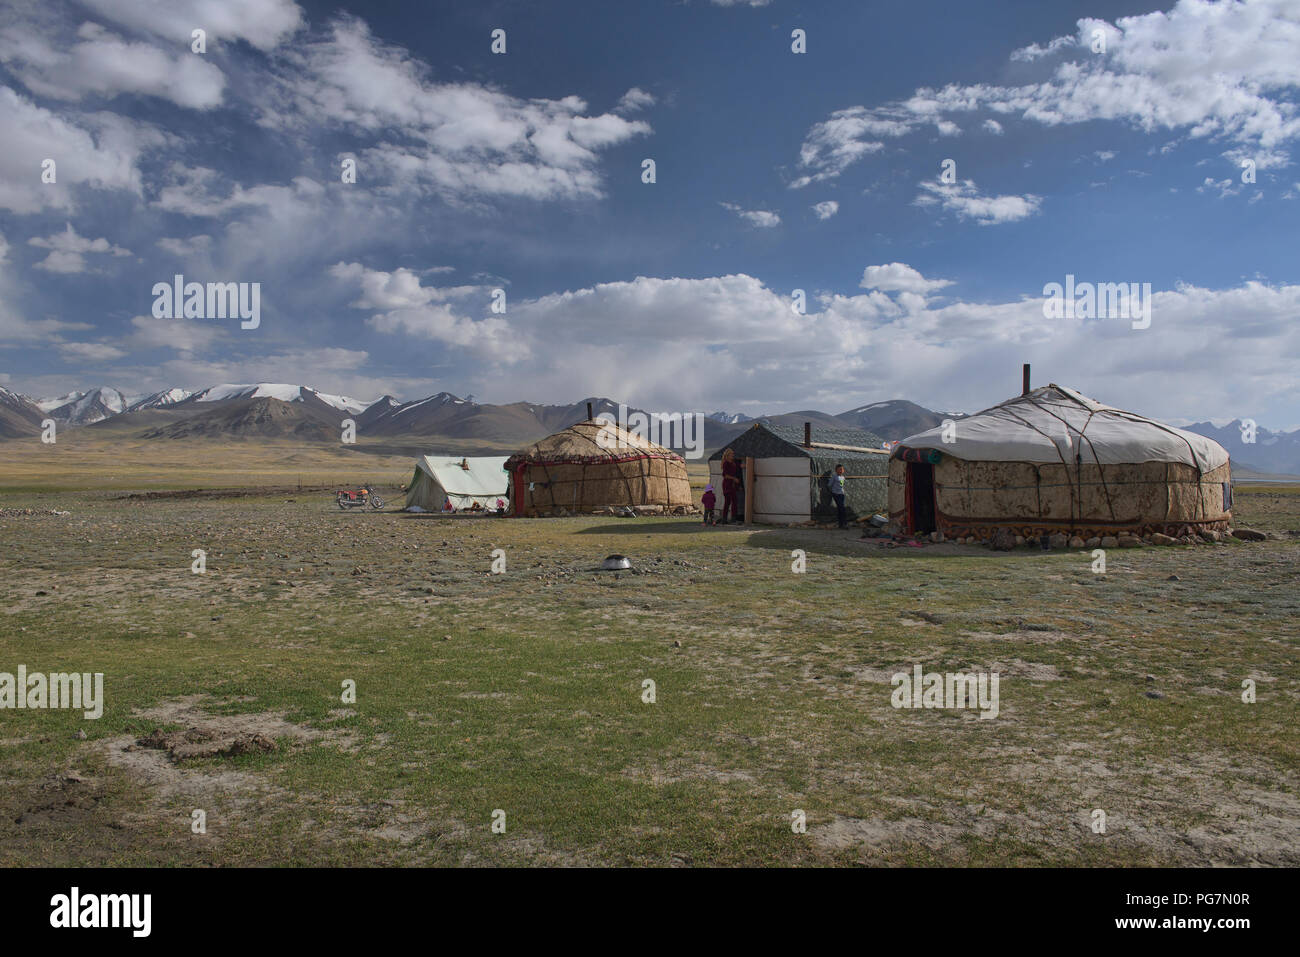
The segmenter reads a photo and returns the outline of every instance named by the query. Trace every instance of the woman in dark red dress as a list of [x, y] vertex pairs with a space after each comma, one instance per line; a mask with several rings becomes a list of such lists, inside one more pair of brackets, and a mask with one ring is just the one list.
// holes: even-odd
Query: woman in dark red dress
[[733, 518], [739, 523], [737, 494], [739, 482], [740, 465], [735, 461], [734, 451], [727, 449], [722, 457], [723, 495], [722, 524], [727, 524]]

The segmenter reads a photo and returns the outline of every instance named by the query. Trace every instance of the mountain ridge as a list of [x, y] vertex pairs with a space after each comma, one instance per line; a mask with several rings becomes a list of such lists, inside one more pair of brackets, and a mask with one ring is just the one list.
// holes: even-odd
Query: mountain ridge
[[[354, 421], [358, 437], [395, 440], [428, 438], [486, 448], [513, 450], [586, 418], [589, 403], [594, 414], [618, 415], [621, 404], [608, 397], [591, 396], [569, 404], [552, 405], [522, 401], [500, 404], [482, 403], [444, 391], [406, 402], [387, 394], [368, 402], [300, 385], [284, 383], [228, 383], [192, 390], [177, 387], [134, 398], [106, 385], [49, 399], [35, 399], [0, 387], [0, 439], [39, 435], [42, 420], [50, 418], [61, 426], [130, 432], [149, 439], [289, 438], [317, 442], [339, 442], [345, 419]], [[809, 421], [816, 428], [852, 427], [870, 431], [891, 442], [961, 417], [965, 413], [933, 411], [906, 399], [885, 399], [862, 404], [837, 414], [808, 409], [757, 416], [724, 412], [705, 413], [703, 447], [714, 450], [757, 422], [798, 427]], [[1240, 465], [1263, 474], [1300, 474], [1300, 429], [1289, 433], [1257, 428], [1255, 443], [1244, 442], [1240, 419], [1219, 427], [1208, 420], [1180, 427], [1220, 442]], [[629, 414], [646, 410], [623, 406]]]

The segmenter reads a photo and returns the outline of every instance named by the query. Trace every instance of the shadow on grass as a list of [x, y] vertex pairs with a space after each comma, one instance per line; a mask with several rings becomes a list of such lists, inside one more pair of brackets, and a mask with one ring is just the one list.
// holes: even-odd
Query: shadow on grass
[[605, 535], [644, 534], [672, 534], [734, 536], [738, 533], [753, 532], [756, 526], [750, 525], [707, 526], [698, 520], [690, 521], [677, 521], [625, 519], [610, 518], [610, 522], [585, 528], [575, 534]]
[[399, 510], [394, 514], [399, 514], [403, 519], [428, 521], [435, 520], [450, 522], [478, 521], [503, 518], [491, 514], [477, 513], [411, 512]]
[[808, 528], [778, 528], [755, 532], [744, 542], [749, 547], [779, 550], [798, 548], [818, 554], [858, 557], [874, 557], [896, 559], [970, 559], [1031, 560], [1042, 557], [1076, 555], [1085, 550], [1056, 550], [1047, 552], [1021, 547], [1009, 552], [999, 552], [987, 547], [949, 543], [925, 543], [918, 547], [899, 543], [894, 547], [888, 547], [886, 538], [861, 538], [858, 532], [841, 533], [836, 530]]

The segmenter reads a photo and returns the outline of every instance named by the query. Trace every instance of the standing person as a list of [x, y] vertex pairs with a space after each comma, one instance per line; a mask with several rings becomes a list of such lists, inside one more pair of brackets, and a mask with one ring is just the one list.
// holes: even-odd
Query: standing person
[[729, 516], [735, 515], [737, 489], [739, 473], [739, 466], [735, 459], [734, 451], [729, 448], [723, 454], [721, 467], [723, 478], [723, 507], [721, 524], [726, 525], [729, 521]]
[[829, 478], [830, 492], [836, 506], [839, 529], [843, 529], [847, 527], [845, 482], [846, 478], [845, 467], [841, 464], [837, 464], [833, 473]]
[[702, 504], [704, 511], [703, 524], [710, 525], [716, 525], [716, 520], [714, 515], [714, 511], [716, 504], [716, 498], [712, 483], [706, 486], [702, 498]]

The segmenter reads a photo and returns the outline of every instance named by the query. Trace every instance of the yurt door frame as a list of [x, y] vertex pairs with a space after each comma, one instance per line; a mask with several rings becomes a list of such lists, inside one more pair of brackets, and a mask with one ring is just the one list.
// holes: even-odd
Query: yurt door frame
[[524, 516], [526, 507], [525, 498], [527, 492], [527, 483], [525, 479], [526, 463], [517, 466], [513, 476], [513, 514], [517, 517]]
[[934, 480], [934, 465], [929, 463], [908, 462], [906, 478], [906, 502], [908, 525], [912, 532], [928, 533], [937, 530], [937, 501]]

